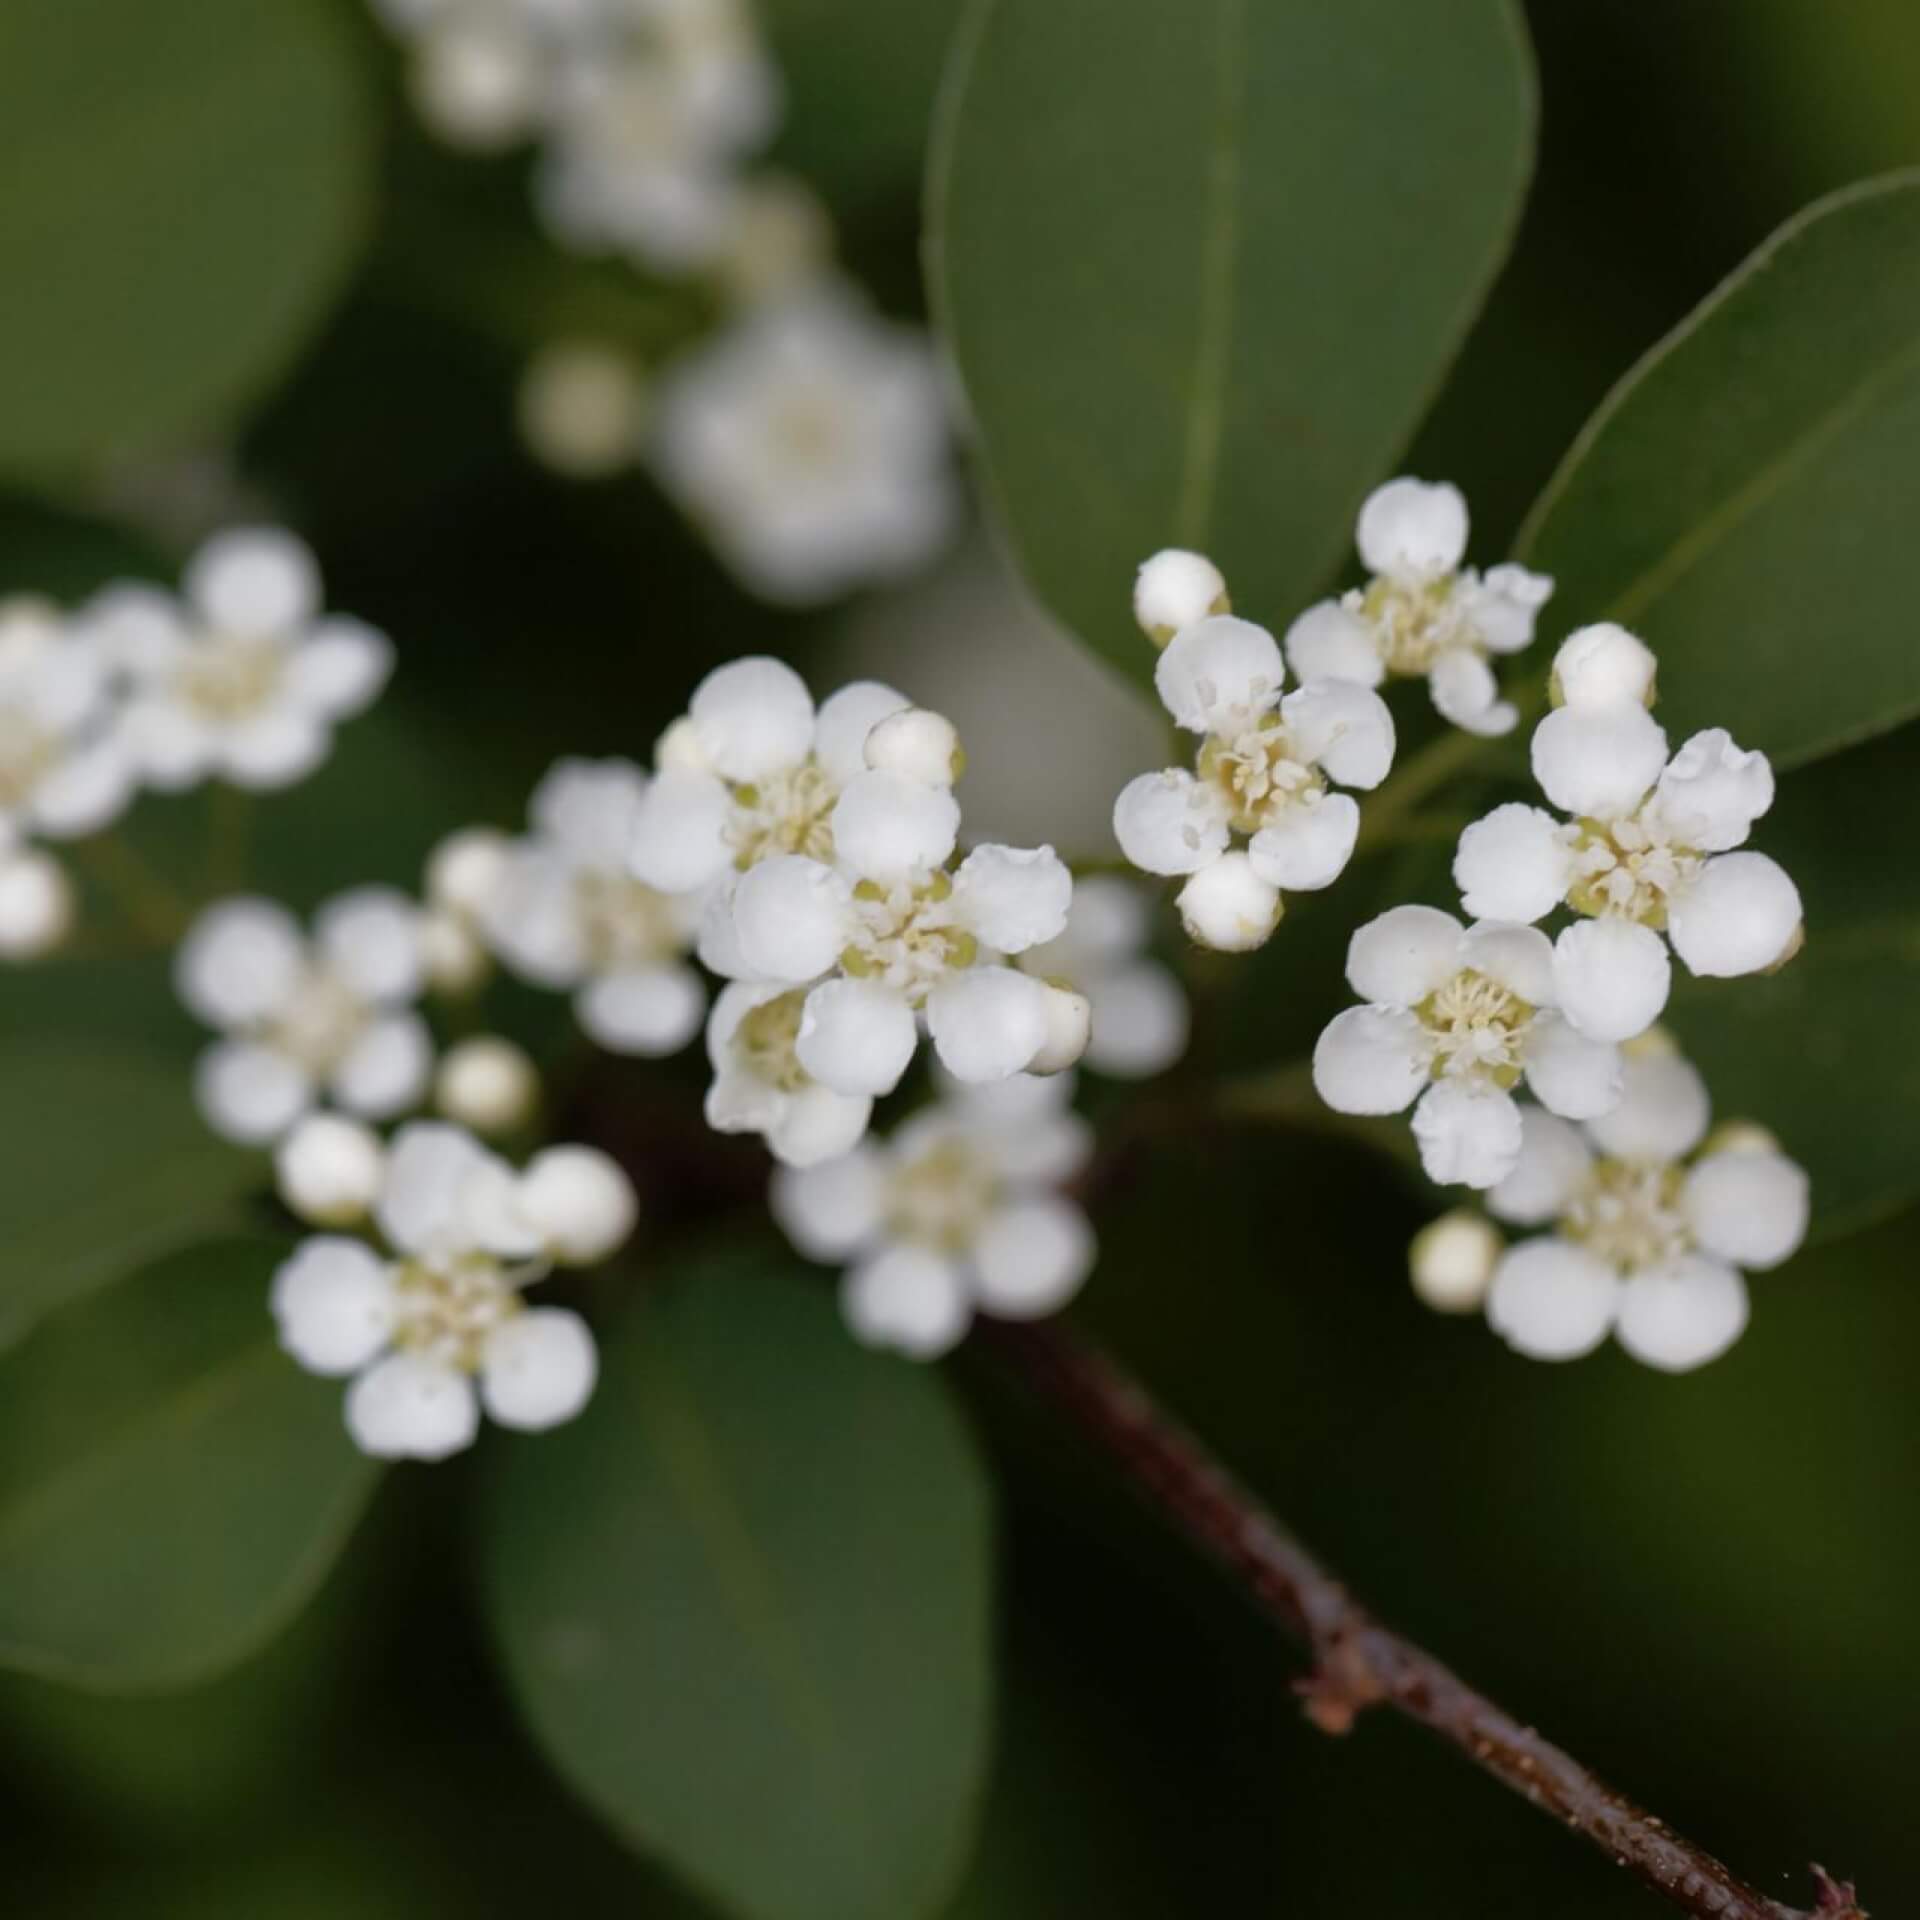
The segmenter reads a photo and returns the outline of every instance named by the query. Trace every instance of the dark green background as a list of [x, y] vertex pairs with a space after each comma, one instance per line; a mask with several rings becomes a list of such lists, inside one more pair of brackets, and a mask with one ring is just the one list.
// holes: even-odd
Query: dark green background
[[[1813, 1252], [1756, 1285], [1753, 1330], [1726, 1361], [1676, 1382], [1608, 1353], [1570, 1370], [1535, 1367], [1412, 1303], [1403, 1248], [1425, 1205], [1371, 1160], [1279, 1133], [1155, 1146], [1099, 1221], [1107, 1251], [1083, 1312], [1388, 1616], [1779, 1897], [1805, 1900], [1808, 1857], [1858, 1877], [1870, 1907], [1894, 1915], [1920, 1898], [1911, 1793], [1920, 1718], [1912, 1359], [1920, 1324], [1911, 1218]], [[466, 817], [514, 818], [530, 780], [560, 750], [642, 753], [708, 663], [763, 647], [807, 665], [831, 641], [832, 619], [773, 617], [740, 597], [638, 477], [581, 492], [548, 480], [514, 446], [509, 396], [521, 349], [594, 291], [532, 240], [516, 169], [432, 150], [401, 110], [391, 51], [360, 30], [387, 112], [377, 231], [349, 299], [242, 440], [245, 470], [323, 555], [331, 597], [394, 632], [404, 667], [388, 703], [317, 782], [270, 810], [259, 869], [302, 898], [369, 876], [411, 881], [431, 840]], [[1658, 1903], [1448, 1754], [1383, 1718], [1336, 1745], [1305, 1726], [1288, 1689], [1294, 1663], [1227, 1589], [1137, 1514], [979, 1359], [957, 1367], [1002, 1472], [1004, 1671], [1000, 1761], [966, 1920], [1078, 1915], [1634, 1916]], [[474, 1462], [392, 1476], [339, 1574], [292, 1633], [245, 1669], [193, 1695], [99, 1702], [16, 1679], [0, 1686], [0, 1823], [10, 1912], [148, 1920], [371, 1920], [436, 1913], [693, 1914], [553, 1785], [512, 1721], [473, 1618], [469, 1482], [488, 1473]], [[1409, 465], [1460, 480], [1475, 505], [1477, 552], [1493, 554], [1605, 387], [1779, 221], [1821, 191], [1920, 156], [1920, 19], [1906, 0], [1545, 1], [1533, 9], [1544, 95], [1541, 168], [1517, 253]], [[915, 305], [917, 147], [950, 0], [781, 7], [797, 107], [789, 155], [832, 187], [855, 262], [894, 307]], [[1208, 970], [1222, 1032], [1278, 1063], [1342, 996], [1330, 962], [1351, 902], [1304, 904], [1271, 968]], [[82, 590], [125, 551], [86, 502], [0, 504], [0, 587]], [[183, 1036], [150, 987], [67, 967], [0, 987], [0, 1033], [42, 1022]], [[731, 1180], [684, 1183], [653, 1244], [709, 1228]], [[610, 1074], [606, 1093], [666, 1102], [672, 1073]]]

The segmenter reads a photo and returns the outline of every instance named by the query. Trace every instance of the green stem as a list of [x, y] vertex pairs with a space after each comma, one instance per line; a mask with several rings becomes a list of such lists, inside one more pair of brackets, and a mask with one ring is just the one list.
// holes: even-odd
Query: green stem
[[127, 922], [149, 947], [167, 947], [176, 943], [193, 918], [190, 904], [167, 879], [116, 834], [102, 834], [75, 845], [75, 859], [114, 902]]

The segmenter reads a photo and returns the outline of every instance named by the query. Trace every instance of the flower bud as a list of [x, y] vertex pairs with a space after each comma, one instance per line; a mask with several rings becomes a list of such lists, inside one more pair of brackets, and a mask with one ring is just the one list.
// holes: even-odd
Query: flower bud
[[1229, 612], [1230, 604], [1225, 581], [1217, 566], [1203, 555], [1179, 549], [1166, 549], [1152, 556], [1137, 572], [1132, 606], [1138, 624], [1156, 646], [1165, 646], [1175, 633], [1209, 615]]
[[532, 1117], [539, 1095], [539, 1075], [531, 1059], [519, 1046], [501, 1037], [488, 1035], [466, 1039], [452, 1048], [443, 1059], [435, 1083], [435, 1105], [445, 1117], [480, 1134], [494, 1136], [512, 1131]]
[[630, 1236], [638, 1215], [638, 1200], [624, 1172], [607, 1154], [590, 1147], [572, 1145], [549, 1148], [535, 1156], [520, 1184], [520, 1211], [555, 1261], [568, 1265], [589, 1265], [611, 1256]]
[[1656, 696], [1657, 660], [1651, 649], [1624, 628], [1607, 622], [1576, 629], [1561, 645], [1554, 659], [1550, 685], [1555, 706], [1602, 706], [1620, 703], [1652, 706]]
[[1045, 982], [1046, 1036], [1039, 1051], [1029, 1064], [1027, 1071], [1036, 1074], [1053, 1074], [1066, 1070], [1078, 1062], [1086, 1050], [1091, 1030], [1091, 1004], [1086, 996], [1063, 984]]
[[1468, 1207], [1445, 1214], [1420, 1231], [1411, 1243], [1409, 1258], [1414, 1292], [1429, 1307], [1449, 1314], [1475, 1311], [1484, 1300], [1504, 1245], [1500, 1234], [1480, 1213]]
[[75, 914], [71, 885], [58, 861], [34, 848], [0, 856], [0, 960], [26, 961], [38, 958], [58, 947], [70, 932]]
[[945, 716], [922, 708], [905, 708], [879, 721], [868, 734], [863, 752], [868, 769], [890, 772], [925, 786], [944, 788], [952, 786], [964, 770], [965, 758], [955, 727]]
[[1192, 875], [1176, 899], [1186, 931], [1199, 944], [1222, 951], [1243, 952], [1261, 947], [1277, 926], [1283, 910], [1279, 890], [1260, 878], [1245, 852], [1227, 853]]
[[317, 1113], [306, 1116], [282, 1140], [274, 1153], [278, 1193], [292, 1212], [314, 1225], [338, 1227], [356, 1224], [367, 1216], [381, 1188], [385, 1155], [379, 1137], [363, 1123], [333, 1113]]

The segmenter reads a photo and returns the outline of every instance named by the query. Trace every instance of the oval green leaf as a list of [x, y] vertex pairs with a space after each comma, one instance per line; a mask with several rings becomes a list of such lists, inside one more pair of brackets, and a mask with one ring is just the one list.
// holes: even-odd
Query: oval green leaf
[[54, 1315], [0, 1362], [0, 1664], [101, 1691], [143, 1691], [188, 1685], [243, 1660], [296, 1612], [329, 1570], [376, 1482], [376, 1467], [353, 1449], [341, 1426], [338, 1383], [306, 1377], [275, 1343], [265, 1298], [278, 1244], [252, 1240], [216, 1243], [173, 1254], [104, 1292]]
[[185, 6], [147, 0], [11, 0], [0, 12], [0, 126], [5, 126], [7, 164], [0, 172], [0, 223], [8, 267], [0, 291], [0, 469], [42, 477], [219, 429], [283, 369], [313, 332], [351, 267], [363, 227], [371, 170], [371, 115], [345, 19], [320, 0], [196, 0]]
[[1311, 600], [1349, 549], [1356, 507], [1408, 441], [1480, 304], [1512, 234], [1530, 166], [1534, 95], [1524, 34], [1506, 0], [1042, 0], [980, 0], [950, 71], [929, 187], [930, 265], [936, 303], [963, 378], [993, 494], [1031, 586], [1072, 631], [1136, 678], [1150, 678], [1153, 655], [1129, 618], [1133, 569], [1167, 544], [1201, 548], [1222, 564], [1242, 612], [1281, 625]]
[[1661, 656], [1661, 717], [1676, 740], [1700, 726], [1721, 725], [1786, 767], [1813, 759], [1920, 714], [1920, 649], [1912, 641], [1913, 609], [1920, 601], [1920, 548], [1910, 525], [1920, 458], [1920, 173], [1908, 172], [1838, 193], [1792, 219], [1620, 383], [1582, 433], [1533, 511], [1519, 544], [1520, 558], [1556, 576], [1555, 628], [1612, 618], [1639, 630]]
[[910, 1920], [939, 1911], [964, 1865], [988, 1751], [990, 1512], [978, 1461], [937, 1374], [856, 1347], [821, 1289], [796, 1277], [738, 1266], [706, 1267], [638, 1308], [608, 1345], [595, 1401], [584, 1418], [547, 1439], [508, 1449], [485, 1536], [487, 1603], [513, 1688], [548, 1758], [610, 1825], [726, 1911], [753, 1920]]
[[21, 1336], [41, 1315], [164, 1250], [236, 1221], [240, 1197], [263, 1180], [262, 1161], [212, 1136], [193, 1108], [186, 1064], [129, 1050], [95, 1051], [48, 1042], [8, 1051], [0, 1084], [0, 1349]]

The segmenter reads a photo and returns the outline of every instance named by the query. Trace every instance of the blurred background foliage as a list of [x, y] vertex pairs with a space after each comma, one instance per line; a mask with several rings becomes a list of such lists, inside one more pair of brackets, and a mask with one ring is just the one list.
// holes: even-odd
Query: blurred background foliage
[[[530, 783], [558, 752], [643, 753], [707, 666], [749, 650], [780, 652], [824, 687], [855, 661], [978, 716], [1038, 711], [1069, 746], [991, 793], [1036, 837], [1091, 816], [1140, 754], [1137, 716], [998, 584], [978, 540], [932, 586], [824, 615], [776, 614], [742, 596], [641, 476], [574, 488], [538, 469], [515, 441], [513, 391], [524, 354], [559, 326], [626, 310], [602, 276], [545, 248], [526, 215], [522, 166], [436, 150], [403, 106], [396, 59], [355, 0], [206, 1], [172, 114], [130, 127], [114, 116], [143, 4], [37, 2], [0, 11], [0, 229], [12, 250], [0, 307], [0, 582], [72, 596], [127, 570], [167, 577], [203, 526], [242, 510], [284, 516], [323, 556], [330, 600], [386, 627], [402, 649], [395, 687], [311, 785], [258, 815], [248, 866], [301, 906], [359, 879], [413, 884], [433, 840], [465, 819], [515, 821]], [[1278, 1129], [1151, 1139], [1098, 1217], [1106, 1251], [1083, 1312], [1384, 1613], [1772, 1891], [1794, 1893], [1813, 1850], [1890, 1914], [1920, 1897], [1904, 1768], [1920, 1732], [1920, 1653], [1906, 1623], [1915, 1582], [1915, 1216], [1865, 1225], [1757, 1281], [1754, 1326], [1728, 1359], [1677, 1382], [1607, 1352], [1573, 1369], [1540, 1368], [1416, 1306], [1404, 1282], [1404, 1244], [1429, 1205], [1362, 1154]], [[485, 1649], [467, 1488], [505, 1463], [388, 1475], [348, 1552], [289, 1632], [208, 1685], [139, 1697], [92, 1696], [27, 1676], [0, 1681], [0, 1806], [10, 1910], [54, 1920], [308, 1920], [543, 1910], [693, 1920], [704, 1910], [619, 1846], [536, 1760]], [[967, 1920], [1237, 1913], [1626, 1916], [1652, 1907], [1608, 1867], [1412, 1732], [1383, 1719], [1334, 1746], [1298, 1716], [1285, 1657], [1229, 1590], [1168, 1541], [979, 1359], [956, 1368], [996, 1471], [1002, 1544], [997, 1750], [977, 1858], [951, 1911]], [[1480, 556], [1500, 553], [1577, 428], [1618, 375], [1783, 219], [1820, 192], [1920, 157], [1920, 17], [1906, 0], [1545, 1], [1531, 9], [1543, 100], [1539, 170], [1514, 254], [1406, 464], [1466, 488]], [[920, 163], [953, 0], [762, 0], [794, 97], [781, 155], [830, 195], [855, 269], [895, 311], [917, 310]], [[192, 1040], [154, 967], [102, 953], [0, 982], [0, 1213], [20, 1285], [75, 1216], [55, 1187], [62, 1112], [94, 1113], [22, 1055], [79, 1041], [179, 1069]], [[1419, 849], [1370, 861], [1330, 900], [1302, 900], [1258, 963], [1201, 966], [1202, 1039], [1190, 1069], [1288, 1061], [1341, 999], [1337, 954], [1369, 903], [1439, 887], [1438, 857]], [[1791, 781], [1769, 825], [1810, 899], [1866, 911], [1887, 879], [1920, 739], [1910, 725], [1850, 765], [1860, 804], [1796, 816]], [[673, 1142], [692, 1105], [662, 1117], [653, 1244], [695, 1226], [755, 1165], [743, 1150], [713, 1190], [674, 1175]], [[196, 178], [194, 123], [252, 114], [287, 177]], [[40, 323], [35, 261], [82, 257], [99, 327], [80, 340]], [[152, 174], [147, 218], [122, 232], [97, 211], [104, 123]], [[257, 243], [210, 259], [174, 242], [219, 191], [262, 216]], [[114, 274], [128, 247], [176, 254], [172, 311], [124, 311]], [[176, 871], [204, 857], [198, 797], [144, 810], [149, 852]], [[589, 1097], [650, 1114], [699, 1071], [603, 1068]], [[45, 407], [67, 350], [116, 370], [91, 417]], [[36, 31], [66, 47], [60, 94], [14, 98], [5, 78]], [[1796, 1147], [1796, 1117], [1766, 1085], [1734, 1083]], [[1910, 1076], [1920, 1018], [1878, 1037]], [[202, 354], [229, 326], [249, 330], [246, 352]], [[150, 1141], [134, 1092], [107, 1104]], [[181, 1147], [211, 1153], [180, 1104]], [[1795, 1019], [1788, 974], [1769, 1018]], [[1911, 983], [1910, 946], [1883, 963]]]

